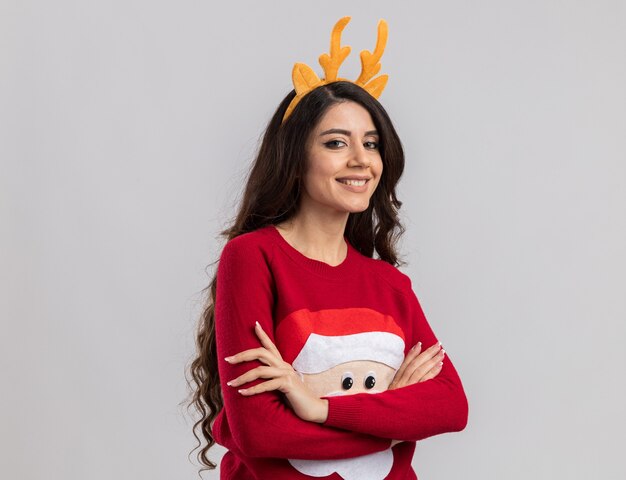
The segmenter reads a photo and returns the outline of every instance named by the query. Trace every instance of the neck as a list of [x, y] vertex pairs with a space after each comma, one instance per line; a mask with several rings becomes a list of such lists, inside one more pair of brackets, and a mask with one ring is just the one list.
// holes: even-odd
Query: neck
[[330, 265], [339, 265], [347, 256], [347, 245], [344, 239], [344, 233], [349, 213], [342, 213], [342, 215], [331, 218], [323, 219], [316, 217], [304, 215], [298, 215], [286, 221], [276, 225], [285, 240], [295, 248], [306, 256], [326, 263]]

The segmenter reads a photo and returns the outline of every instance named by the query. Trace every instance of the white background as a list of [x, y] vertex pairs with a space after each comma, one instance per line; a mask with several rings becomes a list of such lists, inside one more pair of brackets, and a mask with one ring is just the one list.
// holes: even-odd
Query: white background
[[[378, 18], [387, 19], [390, 33], [381, 71], [391, 77], [380, 99], [393, 120], [405, 147], [407, 165], [399, 187], [406, 233], [400, 246], [429, 322], [454, 359], [471, 405], [467, 429], [418, 442], [414, 465], [420, 480], [477, 479], [626, 479], [625, 446], [626, 222], [626, 3], [622, 1], [542, 1], [268, 2], [4, 0], [0, 1], [0, 406], [0, 476], [7, 479], [197, 479], [190, 419], [179, 404], [186, 396], [184, 369], [193, 356], [195, 326], [222, 242], [218, 235], [234, 212], [244, 179], [267, 120], [290, 88], [292, 64], [303, 61], [322, 74], [317, 57], [328, 50], [331, 28], [341, 16], [352, 15], [342, 40], [353, 49], [339, 73], [354, 80], [360, 70], [358, 51], [374, 48]], [[211, 455], [218, 461], [224, 450], [215, 447]]]

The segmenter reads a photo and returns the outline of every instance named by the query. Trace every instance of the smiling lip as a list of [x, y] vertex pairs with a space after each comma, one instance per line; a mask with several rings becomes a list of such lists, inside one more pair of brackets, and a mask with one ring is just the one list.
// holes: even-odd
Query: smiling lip
[[[351, 177], [344, 177], [335, 180], [344, 188], [350, 191], [357, 193], [361, 193], [367, 191], [368, 187], [368, 183], [371, 178], [367, 177], [349, 176]], [[365, 184], [361, 186], [349, 185], [341, 182], [342, 178], [344, 180], [366, 180]]]
[[371, 179], [372, 178], [368, 176], [364, 176], [352, 175], [353, 176], [340, 177], [336, 179], [339, 180], [366, 180], [366, 181]]

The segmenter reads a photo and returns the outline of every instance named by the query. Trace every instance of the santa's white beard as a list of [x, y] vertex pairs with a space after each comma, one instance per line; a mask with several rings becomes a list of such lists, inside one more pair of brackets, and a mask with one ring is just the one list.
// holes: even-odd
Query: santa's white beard
[[345, 480], [383, 480], [389, 473], [393, 465], [393, 453], [390, 448], [384, 451], [358, 457], [344, 459], [326, 460], [301, 460], [289, 459], [290, 464], [297, 470], [306, 475], [313, 477], [326, 477], [336, 472]]

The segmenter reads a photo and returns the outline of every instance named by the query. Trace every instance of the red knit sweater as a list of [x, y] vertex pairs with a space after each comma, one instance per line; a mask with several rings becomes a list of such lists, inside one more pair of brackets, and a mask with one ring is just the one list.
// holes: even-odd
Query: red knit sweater
[[[336, 266], [306, 257], [287, 242], [272, 224], [230, 240], [223, 249], [218, 266], [215, 310], [217, 353], [224, 405], [212, 428], [216, 441], [227, 449], [220, 466], [220, 479], [251, 479], [270, 480], [323, 478], [336, 480], [417, 479], [411, 465], [416, 441], [435, 435], [465, 429], [468, 417], [468, 402], [460, 379], [447, 350], [441, 372], [433, 379], [396, 389], [376, 393], [328, 394], [329, 408], [327, 422], [320, 424], [301, 420], [287, 405], [282, 393], [274, 391], [246, 397], [225, 383], [262, 364], [257, 360], [231, 365], [223, 358], [261, 345], [253, 329], [257, 320], [290, 362], [299, 353], [297, 364], [314, 372], [321, 371], [344, 360], [358, 360], [365, 354], [368, 359], [392, 365], [420, 340], [423, 350], [438, 342], [413, 291], [410, 278], [389, 263], [362, 255], [347, 240], [348, 252], [344, 261]], [[359, 323], [360, 313], [365, 315], [361, 324], [355, 326], [359, 332], [374, 331], [360, 336], [342, 335]], [[322, 350], [310, 343], [303, 349], [305, 341], [319, 339]], [[356, 339], [352, 346], [336, 347], [351, 339]], [[306, 334], [313, 327], [320, 335]], [[390, 448], [392, 439], [403, 441]], [[251, 386], [266, 380], [260, 379], [244, 386]], [[323, 329], [338, 331], [324, 334]]]

